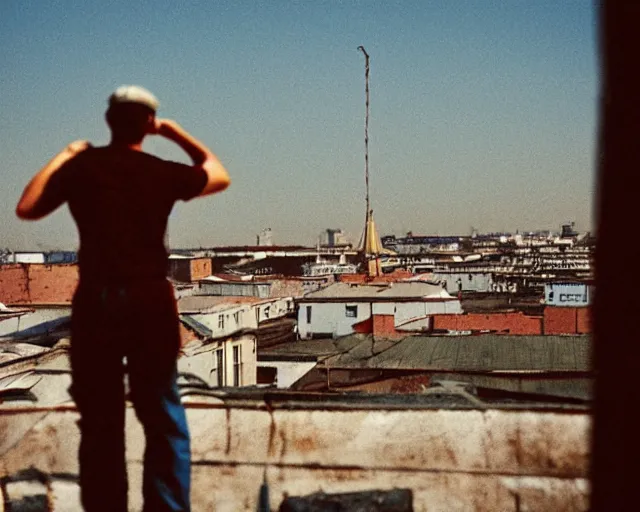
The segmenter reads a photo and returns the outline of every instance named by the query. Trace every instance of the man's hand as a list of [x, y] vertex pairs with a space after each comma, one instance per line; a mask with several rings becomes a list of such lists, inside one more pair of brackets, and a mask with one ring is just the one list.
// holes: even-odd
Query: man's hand
[[229, 186], [230, 180], [227, 171], [215, 155], [201, 142], [191, 135], [176, 122], [172, 120], [156, 118], [150, 125], [148, 134], [158, 134], [178, 144], [191, 158], [194, 166], [201, 167], [207, 174], [207, 184], [200, 195], [206, 195], [222, 191]]
[[167, 119], [158, 118], [154, 118], [153, 122], [149, 123], [148, 134], [153, 135], [164, 135], [166, 134], [161, 132], [163, 132], [163, 127], [164, 127], [171, 122]]

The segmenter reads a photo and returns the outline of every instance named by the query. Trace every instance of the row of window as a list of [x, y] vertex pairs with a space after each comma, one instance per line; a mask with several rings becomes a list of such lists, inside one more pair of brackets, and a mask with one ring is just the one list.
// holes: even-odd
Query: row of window
[[[242, 311], [238, 311], [233, 314], [233, 316], [236, 327], [239, 326], [242, 320]], [[218, 329], [225, 329], [225, 314], [218, 314]], [[265, 319], [270, 319], [270, 314], [271, 306], [266, 306], [263, 310], [263, 314]], [[287, 310], [289, 310], [293, 307], [291, 301], [287, 301]], [[230, 315], [226, 315], [227, 320]]]
[[[232, 347], [233, 353], [233, 378], [232, 386], [242, 386], [242, 369], [243, 365], [242, 360], [242, 349], [241, 345], [236, 345]], [[226, 380], [224, 349], [220, 348], [214, 352], [215, 363], [216, 381], [218, 388], [227, 385]]]
[[[242, 318], [242, 311], [238, 311], [233, 314], [234, 321], [236, 325], [236, 327], [240, 325]], [[220, 329], [224, 329], [225, 327], [225, 316], [224, 314], [220, 314], [219, 316], [218, 314], [218, 328]], [[228, 318], [228, 315], [226, 315], [226, 318]]]

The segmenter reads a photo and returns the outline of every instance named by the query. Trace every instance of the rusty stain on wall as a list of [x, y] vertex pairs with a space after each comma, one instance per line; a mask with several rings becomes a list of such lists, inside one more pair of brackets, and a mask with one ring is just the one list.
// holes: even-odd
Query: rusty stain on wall
[[[587, 510], [588, 498], [587, 474], [590, 416], [585, 410], [465, 410], [422, 408], [351, 408], [347, 403], [331, 408], [322, 402], [264, 401], [245, 397], [239, 401], [191, 397], [186, 406], [192, 437], [194, 510], [255, 510], [259, 487], [266, 474], [270, 487], [272, 508], [276, 510], [284, 495], [305, 495], [321, 490], [334, 493], [400, 487], [413, 489], [416, 510], [458, 510], [515, 511], [515, 495], [522, 510]], [[5, 408], [0, 410], [0, 423], [9, 429], [21, 422], [34, 420], [25, 435], [0, 453], [0, 478], [6, 478], [32, 466], [55, 482], [58, 474], [77, 475], [77, 413], [50, 408], [43, 417]], [[132, 409], [127, 409], [127, 458], [131, 483], [131, 510], [140, 511], [142, 502], [138, 487], [142, 479], [143, 433]]]

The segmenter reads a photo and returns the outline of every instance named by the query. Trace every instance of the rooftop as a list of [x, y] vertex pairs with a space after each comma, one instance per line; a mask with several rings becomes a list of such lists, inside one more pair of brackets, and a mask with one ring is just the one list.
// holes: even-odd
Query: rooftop
[[395, 340], [357, 334], [336, 339], [302, 340], [269, 348], [263, 353], [313, 355], [318, 357], [324, 365], [334, 368], [359, 368], [485, 372], [590, 372], [592, 368], [591, 361], [591, 339], [588, 335], [570, 336], [483, 335], [471, 336], [410, 336]]
[[[180, 392], [186, 408], [192, 440], [193, 475], [192, 506], [194, 510], [256, 511], [262, 481], [267, 480], [271, 510], [276, 510], [287, 496], [304, 496], [321, 490], [327, 493], [353, 492], [399, 488], [411, 489], [415, 510], [587, 510], [590, 417], [588, 407], [563, 404], [502, 402], [482, 403], [462, 388], [452, 389], [443, 381], [438, 388], [408, 395], [298, 392], [256, 388], [212, 388], [181, 378]], [[0, 502], [13, 512], [78, 510], [78, 413], [67, 392], [70, 381], [67, 341], [63, 339], [55, 348], [44, 351], [14, 344], [5, 348], [21, 353], [18, 360], [0, 365], [0, 431], [7, 434], [0, 437]], [[288, 343], [286, 348], [337, 357], [336, 361], [395, 359], [411, 357], [413, 343], [429, 343], [426, 338], [405, 339], [397, 342], [354, 336], [341, 339]], [[127, 407], [127, 469], [130, 480], [130, 510], [140, 512], [144, 437], [132, 407]], [[488, 363], [483, 338], [498, 352], [505, 349], [494, 336], [459, 338], [433, 338], [434, 346], [427, 359], [434, 363], [452, 361], [454, 367], [473, 367], [469, 358], [459, 359], [464, 349], [444, 346], [459, 341], [477, 344], [481, 362]], [[508, 345], [524, 341], [530, 352], [526, 337], [499, 337]], [[559, 338], [548, 346], [560, 361]]]
[[245, 304], [257, 304], [274, 299], [268, 299], [250, 296], [222, 296], [200, 295], [191, 295], [182, 297], [178, 301], [178, 309], [180, 314], [192, 313], [213, 312], [211, 311], [226, 309], [229, 307]]
[[420, 282], [396, 282], [390, 283], [356, 284], [342, 282], [338, 282], [314, 292], [309, 293], [304, 296], [303, 300], [308, 301], [338, 299], [366, 300], [403, 299], [452, 299], [451, 295], [445, 290], [441, 286], [430, 283]]

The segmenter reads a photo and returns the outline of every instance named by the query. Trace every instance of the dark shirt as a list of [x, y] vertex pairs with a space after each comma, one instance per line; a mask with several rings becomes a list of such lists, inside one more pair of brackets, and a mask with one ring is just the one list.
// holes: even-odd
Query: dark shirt
[[80, 275], [83, 282], [106, 283], [125, 283], [140, 279], [165, 278], [168, 268], [168, 257], [164, 242], [168, 218], [176, 199], [188, 200], [200, 194], [207, 182], [207, 175], [203, 169], [161, 159], [146, 153], [127, 149], [107, 147], [87, 149], [69, 161], [53, 176], [47, 191], [50, 200], [67, 202], [78, 227], [80, 239], [79, 261]]

